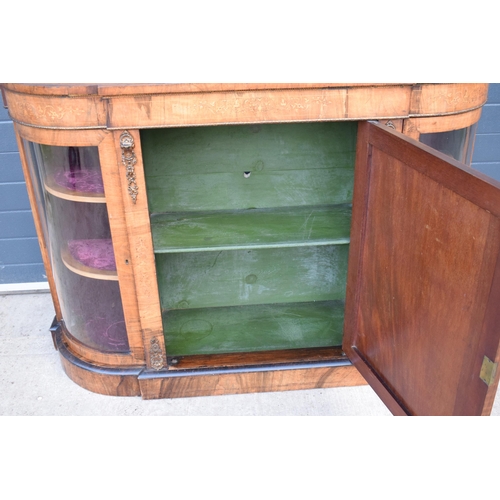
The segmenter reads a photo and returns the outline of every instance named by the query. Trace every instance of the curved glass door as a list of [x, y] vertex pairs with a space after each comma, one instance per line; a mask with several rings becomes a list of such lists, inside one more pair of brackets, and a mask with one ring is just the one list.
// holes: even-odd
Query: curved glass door
[[87, 346], [106, 352], [127, 352], [129, 348], [114, 256], [102, 177], [97, 147], [72, 147], [50, 146], [24, 141], [32, 176], [37, 185], [38, 200], [45, 215], [44, 229], [65, 327], [73, 337]]
[[444, 132], [420, 134], [419, 141], [465, 164], [470, 166], [472, 160], [472, 156], [477, 123], [465, 128]]

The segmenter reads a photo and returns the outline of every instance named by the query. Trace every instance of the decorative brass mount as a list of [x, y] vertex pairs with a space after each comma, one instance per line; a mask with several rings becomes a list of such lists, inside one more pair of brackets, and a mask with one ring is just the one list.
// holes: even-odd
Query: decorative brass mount
[[136, 203], [138, 192], [138, 187], [136, 181], [135, 166], [137, 159], [134, 151], [135, 143], [133, 138], [127, 130], [120, 135], [120, 146], [122, 150], [122, 162], [126, 169], [126, 174], [128, 185], [128, 192], [134, 204]]
[[157, 338], [153, 337], [150, 342], [150, 363], [152, 368], [156, 370], [160, 370], [164, 367], [164, 363], [162, 351], [160, 344]]

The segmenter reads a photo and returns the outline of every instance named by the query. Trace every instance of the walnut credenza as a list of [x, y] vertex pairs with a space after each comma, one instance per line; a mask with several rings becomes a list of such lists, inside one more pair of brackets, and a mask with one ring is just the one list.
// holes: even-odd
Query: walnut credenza
[[486, 84], [238, 84], [50, 85], [3, 84], [3, 98], [15, 125], [30, 200], [56, 313], [51, 331], [67, 375], [79, 385], [98, 393], [149, 399], [370, 384], [394, 414], [489, 414], [498, 382], [500, 273], [500, 184], [469, 168], [476, 125], [487, 96]]

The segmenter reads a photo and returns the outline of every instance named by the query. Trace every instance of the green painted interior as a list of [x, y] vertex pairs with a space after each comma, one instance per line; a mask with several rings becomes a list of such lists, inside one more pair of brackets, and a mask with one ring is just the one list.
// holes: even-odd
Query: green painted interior
[[307, 303], [250, 305], [246, 306], [177, 310], [164, 312], [165, 337], [167, 356], [176, 356], [200, 354], [213, 354], [239, 352], [255, 352], [263, 349], [273, 350], [341, 345], [344, 311], [344, 302], [325, 301]]
[[295, 247], [274, 249], [233, 250], [229, 251], [191, 253], [157, 254], [156, 258], [158, 275], [162, 277], [159, 283], [162, 310], [249, 305], [272, 303], [307, 302], [344, 299], [346, 283], [348, 250], [348, 245], [331, 245], [329, 246]]
[[167, 351], [171, 356], [332, 346], [341, 345], [350, 229], [357, 124], [351, 122], [199, 127], [141, 130], [141, 139]]
[[356, 134], [356, 122], [281, 124], [178, 128], [141, 130], [141, 140], [150, 212], [153, 213], [283, 207], [350, 203], [352, 199], [353, 174]]

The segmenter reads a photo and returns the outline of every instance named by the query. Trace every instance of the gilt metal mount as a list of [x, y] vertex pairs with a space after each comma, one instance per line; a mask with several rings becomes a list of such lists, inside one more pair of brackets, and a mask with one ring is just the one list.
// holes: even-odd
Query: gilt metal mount
[[138, 192], [138, 188], [136, 180], [135, 167], [137, 160], [134, 150], [135, 144], [134, 139], [127, 130], [120, 135], [120, 145], [122, 152], [122, 162], [126, 169], [126, 175], [128, 186], [128, 192], [134, 204], [136, 203]]
[[156, 370], [160, 370], [164, 367], [164, 363], [162, 350], [158, 339], [154, 337], [150, 342], [150, 363], [152, 368]]

